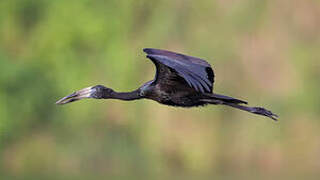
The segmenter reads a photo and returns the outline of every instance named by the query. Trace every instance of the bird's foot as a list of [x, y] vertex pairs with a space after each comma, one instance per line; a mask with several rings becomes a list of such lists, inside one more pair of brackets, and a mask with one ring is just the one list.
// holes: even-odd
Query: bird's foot
[[272, 112], [261, 107], [254, 107], [251, 112], [257, 114], [266, 116], [274, 120], [275, 121], [277, 121], [278, 115], [272, 113]]

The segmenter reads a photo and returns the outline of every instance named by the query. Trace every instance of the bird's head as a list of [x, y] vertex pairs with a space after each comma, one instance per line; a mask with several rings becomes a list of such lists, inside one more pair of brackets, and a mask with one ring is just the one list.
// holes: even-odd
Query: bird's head
[[111, 98], [114, 91], [111, 89], [101, 85], [95, 85], [97, 86], [93, 86], [82, 89], [71, 94], [57, 101], [56, 104], [62, 105], [68, 103], [83, 99], [84, 98], [104, 99], [106, 99]]

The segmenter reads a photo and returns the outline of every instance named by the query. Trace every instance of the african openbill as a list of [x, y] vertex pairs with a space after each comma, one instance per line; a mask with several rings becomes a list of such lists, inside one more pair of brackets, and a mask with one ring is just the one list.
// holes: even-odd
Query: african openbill
[[135, 100], [144, 98], [153, 100], [165, 105], [185, 107], [190, 107], [201, 106], [210, 104], [219, 105], [225, 105], [229, 106], [256, 114], [266, 116], [275, 120], [279, 116], [261, 107], [251, 107], [240, 105], [248, 103], [245, 101], [226, 96], [213, 93], [214, 73], [209, 63], [202, 59], [164, 50], [148, 48], [144, 48], [144, 52], [147, 53], [147, 57], [156, 65], [156, 74], [154, 79], [145, 83], [139, 89], [129, 92], [117, 92], [111, 89], [101, 85], [92, 86], [78, 91], [57, 101], [56, 104], [65, 104], [85, 98], [106, 99]]

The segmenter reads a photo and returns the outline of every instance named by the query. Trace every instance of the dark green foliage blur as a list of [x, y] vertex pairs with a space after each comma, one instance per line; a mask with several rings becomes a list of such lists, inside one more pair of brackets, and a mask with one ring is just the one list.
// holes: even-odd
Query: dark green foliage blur
[[[320, 175], [320, 92], [320, 22], [320, 1], [308, 0], [280, 0], [276, 1], [258, 0], [206, 0], [202, 1], [180, 0], [69, 0], [1, 0], [0, 5], [0, 179], [193, 179], [317, 179]], [[280, 115], [280, 120], [277, 124], [269, 119], [226, 107], [214, 106], [187, 109], [168, 107], [146, 100], [127, 102], [112, 100], [84, 100], [63, 106], [54, 105], [56, 100], [84, 87], [101, 84], [119, 91], [133, 90], [154, 77], [155, 70], [153, 64], [147, 59], [142, 51], [144, 47], [167, 49], [203, 58], [213, 65], [216, 75], [214, 91], [246, 100], [253, 106], [263, 106]]]

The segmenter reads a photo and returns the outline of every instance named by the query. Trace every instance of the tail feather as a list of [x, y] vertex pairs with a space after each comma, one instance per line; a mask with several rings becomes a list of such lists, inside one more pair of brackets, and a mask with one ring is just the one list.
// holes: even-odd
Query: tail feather
[[239, 104], [249, 104], [245, 101], [241, 100], [227, 96], [218, 94], [214, 94], [214, 93], [212, 94], [205, 94], [211, 99], [220, 100], [224, 102], [234, 103]]

